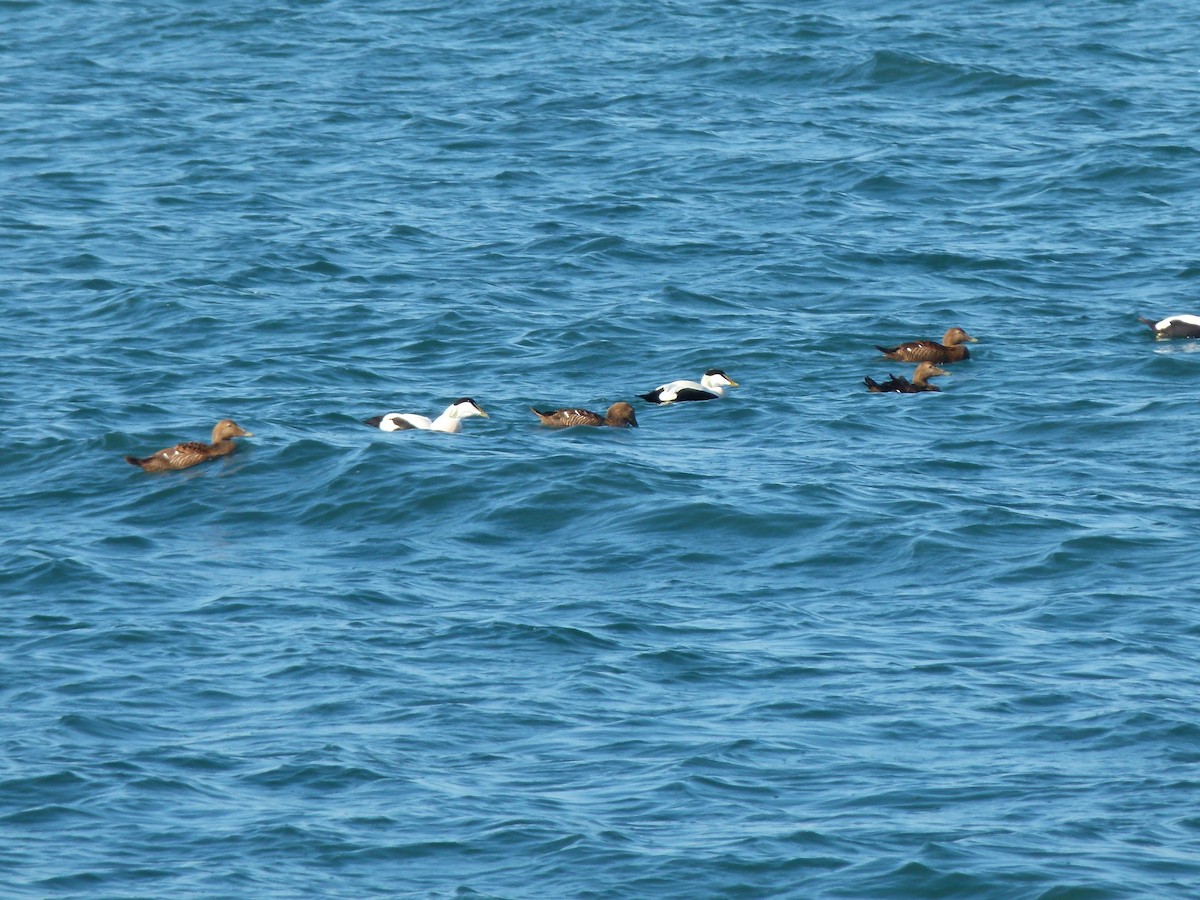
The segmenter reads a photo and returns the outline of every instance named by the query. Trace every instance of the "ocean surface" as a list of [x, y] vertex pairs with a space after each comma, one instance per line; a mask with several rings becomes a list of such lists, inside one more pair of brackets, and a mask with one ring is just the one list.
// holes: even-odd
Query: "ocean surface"
[[[790, 2], [783, 0], [481, 0], [477, 2], [0, 0], [0, 897], [869, 898], [1193, 898], [1200, 895], [1200, 578], [1197, 574], [1200, 341], [1157, 342], [1136, 317], [1200, 312], [1200, 7], [1189, 0]], [[980, 339], [934, 395], [868, 395], [862, 378], [911, 373], [874, 349], [956, 326]], [[253, 432], [234, 456], [181, 472], [149, 476], [121, 460], [207, 434], [226, 415]], [[455, 435], [371, 430], [361, 420], [390, 411], [435, 414], [465, 395], [489, 412]], [[528, 407], [606, 406], [632, 400], [639, 429], [542, 429]], [[654, 407], [636, 395], [716, 366], [740, 383], [719, 401]]]

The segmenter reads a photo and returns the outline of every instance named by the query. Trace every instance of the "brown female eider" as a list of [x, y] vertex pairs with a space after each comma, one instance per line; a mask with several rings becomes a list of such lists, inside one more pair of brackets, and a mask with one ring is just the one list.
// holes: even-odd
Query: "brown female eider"
[[652, 403], [661, 404], [686, 401], [703, 401], [715, 399], [724, 396], [724, 388], [739, 386], [721, 369], [708, 369], [699, 383], [685, 380], [674, 381], [660, 386], [653, 391], [638, 396]]
[[230, 419], [223, 419], [214, 426], [212, 433], [212, 444], [207, 444], [197, 441], [185, 442], [161, 450], [148, 457], [140, 458], [129, 456], [124, 457], [126, 462], [140, 467], [147, 472], [157, 472], [184, 469], [215, 458], [232, 454], [236, 448], [233, 438], [254, 436], [251, 432], [246, 431]]
[[951, 374], [928, 362], [921, 362], [916, 368], [911, 382], [905, 378], [889, 375], [890, 380], [882, 383], [878, 383], [868, 376], [864, 378], [864, 382], [869, 392], [879, 393], [886, 392], [912, 393], [929, 392], [938, 392], [940, 388], [928, 383], [928, 378]]
[[925, 361], [943, 364], [969, 359], [969, 350], [961, 344], [965, 342], [977, 342], [977, 339], [969, 335], [962, 328], [954, 327], [946, 331], [940, 343], [932, 340], [914, 340], [889, 348], [876, 345], [876, 349], [880, 350], [889, 359], [907, 362], [920, 362]]
[[530, 407], [531, 411], [538, 417], [542, 425], [551, 427], [594, 426], [629, 427], [639, 427], [633, 407], [626, 402], [618, 402], [609, 407], [605, 417], [589, 410], [580, 408], [562, 409], [546, 412]]
[[1200, 316], [1186, 314], [1169, 316], [1157, 322], [1144, 317], [1139, 316], [1138, 320], [1153, 330], [1155, 339], [1162, 340], [1177, 338], [1200, 338]]
[[436, 419], [416, 414], [389, 413], [363, 420], [366, 425], [379, 428], [384, 431], [425, 430], [447, 433], [461, 433], [461, 419], [479, 416], [487, 418], [488, 414], [471, 398], [465, 397], [454, 402]]

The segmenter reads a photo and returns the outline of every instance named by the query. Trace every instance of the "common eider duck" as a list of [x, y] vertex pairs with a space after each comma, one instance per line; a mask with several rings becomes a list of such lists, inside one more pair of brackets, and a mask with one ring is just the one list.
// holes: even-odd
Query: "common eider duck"
[[949, 375], [946, 371], [939, 368], [930, 362], [921, 362], [916, 368], [911, 382], [902, 376], [898, 377], [889, 374], [890, 380], [882, 383], [878, 383], [868, 376], [863, 379], [868, 391], [876, 393], [891, 392], [908, 393], [937, 392], [941, 389], [927, 382], [930, 377]]
[[1176, 338], [1200, 338], [1200, 316], [1184, 314], [1166, 317], [1156, 322], [1147, 318], [1139, 316], [1138, 320], [1152, 329], [1156, 340], [1164, 340]]
[[215, 458], [232, 454], [236, 448], [233, 438], [254, 436], [251, 432], [246, 431], [230, 419], [222, 419], [213, 427], [211, 444], [195, 441], [185, 442], [160, 450], [149, 456], [142, 458], [131, 456], [123, 457], [129, 464], [141, 467], [145, 472], [157, 472], [184, 469]]
[[977, 339], [971, 336], [961, 328], [953, 327], [946, 331], [940, 343], [932, 340], [917, 340], [906, 342], [891, 348], [876, 345], [876, 349], [880, 350], [886, 358], [906, 362], [919, 362], [926, 361], [934, 363], [945, 364], [968, 359], [970, 355], [968, 349], [963, 344], [967, 342], [977, 342]]
[[414, 414], [389, 413], [364, 420], [365, 424], [389, 432], [407, 430], [428, 430], [446, 433], [457, 433], [461, 431], [461, 419], [478, 416], [487, 418], [488, 414], [471, 398], [461, 398], [453, 403], [436, 419], [432, 420], [425, 416]]
[[652, 403], [661, 404], [688, 401], [705, 401], [719, 398], [724, 395], [724, 388], [739, 386], [726, 373], [719, 369], [708, 369], [699, 383], [685, 380], [674, 381], [660, 386], [653, 391], [639, 396]]
[[638, 427], [635, 411], [629, 403], [623, 401], [610, 405], [604, 417], [590, 410], [578, 408], [562, 409], [546, 412], [531, 407], [531, 411], [538, 417], [542, 425], [550, 427], [595, 426], [628, 427]]

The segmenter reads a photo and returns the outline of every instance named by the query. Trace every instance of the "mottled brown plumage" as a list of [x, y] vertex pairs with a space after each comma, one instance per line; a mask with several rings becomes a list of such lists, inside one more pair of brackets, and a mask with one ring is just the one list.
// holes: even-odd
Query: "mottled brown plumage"
[[977, 339], [969, 335], [962, 328], [954, 327], [947, 331], [940, 342], [929, 340], [914, 340], [889, 348], [875, 345], [888, 359], [907, 362], [920, 362], [925, 361], [942, 364], [960, 361], [969, 358], [969, 351], [963, 344], [967, 342], [977, 342]]
[[157, 472], [184, 469], [215, 458], [232, 454], [237, 447], [232, 438], [253, 436], [251, 432], [245, 431], [231, 419], [223, 419], [214, 426], [211, 444], [196, 441], [180, 443], [174, 446], [160, 450], [150, 456], [142, 458], [126, 456], [125, 461], [148, 472]]
[[879, 393], [888, 392], [910, 393], [931, 392], [938, 392], [940, 388], [928, 383], [928, 378], [950, 374], [929, 362], [922, 362], [916, 368], [911, 382], [902, 376], [898, 377], [889, 374], [890, 381], [878, 383], [869, 377], [864, 377], [864, 382], [869, 392]]
[[552, 427], [593, 426], [638, 427], [634, 409], [627, 402], [618, 402], [609, 407], [605, 416], [581, 408], [562, 409], [546, 412], [531, 407], [531, 411], [539, 417], [541, 424]]

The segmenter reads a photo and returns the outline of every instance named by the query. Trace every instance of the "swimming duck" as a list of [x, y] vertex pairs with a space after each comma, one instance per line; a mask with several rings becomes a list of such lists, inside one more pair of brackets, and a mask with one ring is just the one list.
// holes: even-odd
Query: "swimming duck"
[[724, 393], [724, 388], [739, 386], [726, 373], [718, 369], [708, 369], [699, 383], [685, 380], [675, 381], [665, 384], [646, 394], [639, 395], [642, 399], [658, 404], [687, 401], [704, 401], [720, 398]]
[[1175, 338], [1200, 338], [1200, 316], [1183, 314], [1179, 315], [1169, 316], [1157, 322], [1144, 317], [1139, 316], [1138, 320], [1152, 329], [1156, 340], [1163, 340]]
[[894, 360], [908, 362], [920, 362], [925, 361], [943, 364], [969, 359], [969, 350], [961, 344], [968, 342], [977, 342], [977, 339], [971, 336], [961, 328], [955, 327], [946, 331], [940, 343], [932, 340], [914, 340], [889, 348], [876, 345], [876, 349], [880, 350], [886, 357]]
[[132, 465], [139, 466], [146, 472], [157, 472], [184, 469], [215, 458], [232, 454], [236, 448], [233, 438], [254, 436], [251, 432], [246, 431], [230, 419], [222, 419], [213, 428], [211, 445], [198, 441], [184, 442], [158, 451], [150, 456], [142, 458], [131, 456], [124, 457], [125, 461]]
[[414, 429], [435, 431], [446, 433], [457, 433], [461, 431], [461, 419], [477, 416], [488, 417], [487, 413], [471, 398], [461, 398], [450, 405], [437, 419], [433, 420], [425, 416], [414, 414], [389, 413], [364, 420], [365, 424], [388, 432]]
[[538, 417], [542, 425], [553, 427], [592, 426], [639, 427], [633, 407], [626, 402], [618, 402], [609, 407], [605, 417], [589, 410], [577, 408], [556, 410], [547, 413], [531, 407], [531, 411]]
[[881, 393], [886, 392], [912, 393], [927, 392], [936, 392], [941, 389], [927, 382], [930, 377], [949, 375], [946, 371], [939, 368], [930, 362], [921, 362], [916, 368], [911, 382], [903, 377], [897, 377], [889, 374], [890, 380], [882, 383], [878, 383], [868, 376], [864, 378], [864, 382], [869, 392]]

